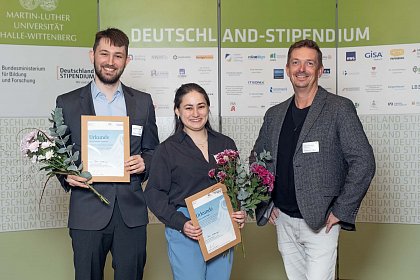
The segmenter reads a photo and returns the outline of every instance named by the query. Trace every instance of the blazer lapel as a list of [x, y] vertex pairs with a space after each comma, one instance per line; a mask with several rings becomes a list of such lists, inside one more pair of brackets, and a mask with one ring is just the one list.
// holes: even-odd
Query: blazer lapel
[[277, 159], [278, 155], [278, 148], [281, 130], [286, 114], [292, 100], [294, 100], [293, 96], [287, 100], [283, 103], [280, 106], [273, 117], [277, 122], [278, 119], [278, 125], [273, 125], [272, 128], [272, 133], [273, 133], [271, 138], [272, 140], [271, 145], [271, 149], [270, 153], [271, 153], [273, 159]]
[[136, 117], [136, 100], [133, 95], [129, 88], [122, 84], [123, 94], [124, 92], [124, 97], [126, 105], [127, 116], [128, 116], [133, 119], [137, 118]]
[[95, 112], [92, 98], [91, 89], [91, 84], [90, 82], [87, 86], [83, 87], [80, 93], [80, 101], [81, 115], [95, 115]]
[[326, 93], [325, 90], [320, 87], [319, 87], [310, 109], [303, 125], [296, 147], [295, 153], [296, 155], [301, 148], [304, 141], [304, 140], [321, 112], [325, 104], [326, 97]]

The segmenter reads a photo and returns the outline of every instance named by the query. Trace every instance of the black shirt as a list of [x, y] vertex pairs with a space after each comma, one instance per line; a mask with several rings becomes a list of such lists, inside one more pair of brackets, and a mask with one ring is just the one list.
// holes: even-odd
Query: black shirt
[[278, 149], [275, 184], [273, 192], [273, 201], [276, 207], [277, 207], [284, 213], [295, 218], [302, 218], [297, 202], [296, 197], [295, 184], [294, 179], [293, 158], [300, 133], [310, 107], [300, 109], [296, 107], [294, 100], [292, 100], [285, 117], [280, 134]]
[[176, 210], [180, 207], [186, 207], [184, 199], [216, 183], [216, 180], [209, 177], [208, 174], [209, 170], [217, 167], [214, 155], [227, 149], [237, 150], [235, 143], [232, 139], [220, 133], [214, 131], [208, 130], [208, 142], [209, 162], [206, 161], [201, 151], [184, 131], [177, 132], [159, 145], [155, 151], [149, 173], [149, 178], [145, 192], [148, 207], [162, 223], [177, 230], [182, 230], [184, 225], [189, 220], [180, 212]]

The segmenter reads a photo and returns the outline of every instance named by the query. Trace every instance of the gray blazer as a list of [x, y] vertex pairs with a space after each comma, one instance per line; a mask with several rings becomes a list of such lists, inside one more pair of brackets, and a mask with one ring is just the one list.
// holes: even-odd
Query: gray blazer
[[[375, 172], [375, 161], [373, 151], [364, 132], [363, 128], [353, 104], [349, 99], [329, 93], [323, 88], [319, 87], [302, 128], [297, 144], [293, 160], [296, 195], [298, 206], [305, 221], [312, 229], [317, 230], [324, 226], [330, 211], [341, 221], [342, 228], [350, 230], [355, 230], [355, 220], [361, 202], [367, 191]], [[257, 153], [266, 150], [271, 152], [274, 160], [268, 164], [269, 170], [275, 173], [279, 138], [283, 122], [288, 108], [294, 97], [292, 97], [282, 103], [271, 107], [265, 114], [264, 121], [253, 149]], [[266, 201], [257, 206], [256, 213], [258, 226], [266, 224], [272, 209], [273, 202]], [[319, 152], [303, 152], [303, 143], [318, 142], [319, 146]]]
[[[131, 175], [130, 183], [94, 183], [95, 189], [107, 198], [110, 202], [109, 206], [103, 203], [89, 190], [81, 188], [73, 188], [65, 181], [63, 177], [59, 178], [63, 188], [67, 191], [71, 190], [68, 227], [73, 229], [94, 230], [98, 230], [104, 228], [108, 223], [112, 215], [116, 199], [118, 199], [118, 204], [125, 223], [130, 227], [140, 226], [148, 223], [148, 216], [146, 204], [142, 189], [140, 184], [147, 178], [147, 173], [143, 173], [138, 175]], [[140, 154], [145, 160], [146, 168], [150, 167], [152, 154], [155, 148], [159, 143], [153, 103], [150, 95], [122, 85], [126, 105], [126, 109], [130, 124], [130, 155]], [[94, 107], [91, 92], [91, 84], [88, 85], [57, 97], [56, 103], [57, 107], [63, 108], [64, 121], [68, 128], [68, 133], [72, 133], [69, 141], [74, 144], [74, 151], [80, 151], [81, 139], [81, 115], [95, 115]], [[142, 136], [133, 136], [131, 132], [132, 125], [136, 125], [143, 126]]]

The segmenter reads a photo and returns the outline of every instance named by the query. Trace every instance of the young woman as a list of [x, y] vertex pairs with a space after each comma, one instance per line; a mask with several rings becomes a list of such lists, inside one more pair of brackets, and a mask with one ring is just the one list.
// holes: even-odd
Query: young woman
[[[234, 141], [230, 138], [213, 130], [209, 123], [209, 109], [210, 103], [208, 95], [202, 87], [193, 83], [182, 85], [176, 92], [174, 102], [175, 119], [176, 125], [174, 134], [159, 145], [155, 152], [150, 169], [149, 180], [145, 192], [148, 206], [160, 221], [166, 225], [165, 231], [168, 247], [168, 255], [173, 274], [174, 280], [228, 280], [231, 272], [233, 256], [230, 249], [227, 254], [222, 254], [206, 262], [204, 260], [197, 240], [202, 233], [200, 228], [193, 225], [189, 216], [184, 199], [216, 183], [208, 174], [209, 170], [216, 167], [214, 155], [226, 149], [237, 149]], [[246, 217], [243, 211], [233, 212], [233, 218], [242, 229]]]

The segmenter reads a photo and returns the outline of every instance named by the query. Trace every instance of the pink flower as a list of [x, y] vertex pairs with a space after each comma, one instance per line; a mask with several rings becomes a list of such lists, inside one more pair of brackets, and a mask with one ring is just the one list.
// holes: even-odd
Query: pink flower
[[40, 144], [41, 143], [37, 140], [29, 144], [28, 149], [31, 152], [37, 152]]
[[273, 191], [274, 180], [274, 176], [264, 167], [266, 160], [270, 160], [270, 152], [264, 153], [259, 157], [257, 155], [257, 161], [249, 166], [242, 163], [239, 157], [239, 151], [227, 149], [213, 156], [218, 166], [215, 169], [211, 169], [208, 173], [209, 177], [213, 178], [226, 185], [227, 191], [234, 209], [237, 210], [241, 209], [245, 211], [253, 218], [255, 208], [258, 203], [269, 198], [269, 192]]
[[221, 182], [223, 182], [227, 175], [226, 174], [224, 171], [219, 171], [217, 174], [217, 176]]
[[216, 173], [215, 169], [211, 169], [208, 173], [208, 176], [212, 178], [216, 177], [215, 176], [215, 171]]

